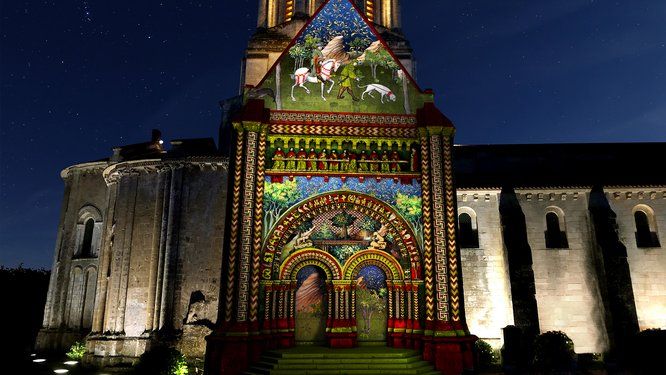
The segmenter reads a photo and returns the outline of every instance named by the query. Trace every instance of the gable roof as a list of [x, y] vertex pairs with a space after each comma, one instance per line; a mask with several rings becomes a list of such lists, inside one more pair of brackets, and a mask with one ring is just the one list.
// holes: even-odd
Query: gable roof
[[376, 38], [391, 56], [405, 74], [412, 84], [416, 86], [420, 92], [424, 92], [413, 77], [407, 70], [392, 50], [371, 21], [367, 17], [363, 11], [351, 0], [325, 0], [300, 30], [292, 39], [280, 56], [274, 63], [258, 84], [256, 87], [260, 87], [269, 76], [284, 57], [289, 54], [290, 49], [292, 48], [303, 35], [311, 24], [316, 20], [322, 11], [326, 8], [329, 3], [342, 2], [349, 3], [357, 15], [362, 19], [364, 23]]
[[[291, 41], [254, 90], [263, 89], [262, 94], [274, 97], [274, 110], [303, 110], [327, 112], [393, 113], [414, 114], [416, 110], [431, 93], [425, 94], [374, 26], [351, 0], [327, 0], [322, 4]], [[358, 89], [366, 91], [357, 94]]]

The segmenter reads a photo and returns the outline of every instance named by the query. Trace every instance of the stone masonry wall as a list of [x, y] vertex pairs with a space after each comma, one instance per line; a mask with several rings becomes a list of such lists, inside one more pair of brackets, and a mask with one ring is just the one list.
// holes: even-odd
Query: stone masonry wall
[[487, 191], [458, 190], [458, 213], [473, 211], [476, 215], [479, 238], [479, 248], [464, 248], [460, 249], [463, 272], [464, 297], [466, 321], [471, 332], [495, 347], [500, 348], [502, 344], [502, 328], [513, 323], [513, 311], [511, 302], [510, 281], [508, 270], [508, 263], [503, 244], [498, 204], [499, 190]]
[[227, 176], [219, 171], [195, 170], [186, 172], [185, 179], [190, 182], [184, 187], [182, 202], [179, 253], [179, 258], [176, 287], [178, 296], [174, 308], [174, 328], [183, 331], [179, 346], [180, 350], [188, 357], [203, 357], [206, 345], [204, 337], [210, 333], [212, 326], [216, 321], [219, 295], [225, 217]]
[[164, 169], [163, 161], [148, 161], [138, 167], [131, 164], [118, 166], [119, 176], [112, 183], [117, 193], [112, 214], [114, 225], [108, 244], [107, 254], [109, 261], [104, 263], [109, 276], [107, 285], [98, 298], [102, 302], [96, 309], [101, 328], [89, 339], [89, 348], [94, 355], [92, 360], [102, 364], [111, 364], [130, 361], [140, 355], [152, 345], [158, 332], [162, 338], [170, 338], [183, 353], [190, 358], [203, 357], [205, 349], [205, 337], [216, 320], [222, 255], [222, 244], [225, 216], [227, 169], [210, 162], [203, 164], [175, 164], [175, 168]]
[[[65, 182], [65, 189], [58, 228], [53, 264], [42, 329], [38, 335], [36, 346], [38, 350], [60, 350], [66, 348], [89, 332], [95, 291], [98, 262], [96, 258], [77, 258], [76, 253], [80, 244], [79, 223], [82, 213], [98, 211], [99, 215], [95, 220], [103, 218], [106, 210], [106, 185], [101, 173], [107, 163], [90, 163], [66, 169], [62, 175]], [[95, 236], [92, 246], [97, 246], [99, 242]], [[96, 223], [97, 228], [101, 227], [101, 223]]]
[[[563, 331], [573, 340], [576, 352], [604, 352], [608, 347], [608, 338], [604, 318], [604, 310], [594, 260], [595, 249], [591, 234], [586, 191], [582, 190], [517, 190], [521, 206], [526, 218], [528, 239], [532, 249], [533, 263], [540, 328], [541, 332], [556, 330]], [[558, 249], [548, 249], [545, 244], [546, 212], [554, 207], [563, 212], [568, 243], [568, 248]]]
[[[666, 229], [666, 189], [662, 188], [605, 189], [608, 200], [617, 217], [618, 230], [620, 239], [626, 247], [629, 264], [639, 326], [641, 330], [652, 328], [666, 329], [666, 237], [663, 233]], [[634, 210], [637, 206], [641, 208], [649, 207], [653, 212], [656, 223], [656, 230], [661, 247], [638, 248], [635, 235], [636, 229], [634, 218]]]

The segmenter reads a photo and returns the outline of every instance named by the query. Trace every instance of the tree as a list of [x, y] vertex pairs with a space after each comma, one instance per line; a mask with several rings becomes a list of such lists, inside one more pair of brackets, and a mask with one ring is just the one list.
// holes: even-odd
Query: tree
[[335, 246], [331, 248], [331, 252], [341, 264], [345, 263], [347, 259], [357, 252], [361, 250], [361, 247], [354, 245], [343, 245], [341, 246]]
[[307, 35], [305, 38], [304, 43], [304, 47], [306, 52], [308, 56], [311, 56], [314, 49], [318, 48], [321, 43], [321, 39], [312, 35]]
[[369, 43], [370, 43], [368, 39], [364, 38], [357, 37], [351, 41], [349, 45], [350, 51], [356, 54], [361, 54], [365, 49]]
[[383, 48], [381, 48], [377, 52], [367, 51], [366, 50], [365, 57], [366, 62], [370, 65], [372, 74], [374, 80], [377, 81], [377, 67], [384, 67], [388, 68], [392, 65], [397, 67], [391, 55]]
[[411, 196], [397, 192], [396, 195], [396, 207], [398, 211], [412, 226], [414, 230], [416, 238], [421, 246], [423, 243], [423, 234], [422, 211], [422, 198], [418, 196]]
[[374, 232], [380, 228], [380, 224], [375, 220], [367, 216], [362, 219], [360, 224], [358, 226], [361, 230], [361, 236], [367, 238], [369, 238], [372, 234]]
[[392, 77], [395, 82], [398, 83], [400, 82], [400, 78], [397, 73], [400, 69], [399, 65], [397, 64], [395, 60], [391, 59], [386, 65], [387, 68], [391, 70], [392, 74]]
[[371, 331], [371, 320], [374, 313], [382, 314], [386, 308], [386, 304], [385, 297], [387, 292], [385, 288], [374, 291], [363, 286], [356, 290], [357, 303], [360, 310], [364, 325], [360, 332], [362, 334], [369, 335]]
[[332, 219], [332, 222], [335, 227], [341, 228], [341, 238], [345, 239], [348, 238], [348, 226], [352, 225], [356, 220], [356, 218], [345, 211], [342, 211], [334, 216]]
[[311, 239], [316, 240], [327, 240], [334, 239], [335, 236], [329, 225], [325, 224], [323, 224], [316, 232], [316, 233], [311, 236]]
[[280, 216], [292, 205], [301, 199], [301, 195], [297, 188], [297, 183], [294, 181], [286, 181], [283, 183], [267, 183], [265, 187], [264, 202], [264, 238], [276, 223]]
[[359, 225], [359, 228], [367, 231], [372, 232], [376, 231], [380, 227], [379, 223], [375, 220], [369, 217], [365, 217], [361, 222]]
[[311, 35], [307, 35], [303, 42], [299, 42], [292, 46], [289, 51], [289, 55], [294, 59], [294, 72], [298, 69], [303, 67], [305, 60], [312, 58], [312, 54], [314, 49], [318, 48], [321, 43], [321, 39]]
[[299, 68], [303, 67], [304, 61], [310, 55], [307, 51], [306, 47], [302, 44], [298, 43], [291, 47], [289, 51], [289, 55], [294, 59], [294, 72]]
[[307, 220], [298, 225], [297, 230], [298, 232], [302, 233], [306, 232], [312, 228], [313, 224], [311, 220]]
[[32, 349], [39, 330], [42, 325], [43, 315], [49, 283], [50, 272], [44, 269], [34, 269], [24, 268], [20, 265], [16, 268], [6, 268], [0, 265], [0, 289], [3, 300], [6, 304], [5, 310], [6, 324], [3, 331], [6, 335], [7, 346], [3, 352], [9, 358], [15, 357], [24, 359]]

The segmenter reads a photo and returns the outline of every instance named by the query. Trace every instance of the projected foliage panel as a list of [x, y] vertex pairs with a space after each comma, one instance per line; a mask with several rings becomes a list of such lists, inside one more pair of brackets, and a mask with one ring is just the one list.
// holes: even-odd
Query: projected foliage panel
[[403, 70], [401, 65], [391, 54], [382, 40], [378, 39], [373, 30], [348, 0], [330, 0], [297, 37], [255, 90], [273, 99], [267, 99], [266, 103], [271, 109], [332, 112], [349, 112], [411, 114], [422, 105], [423, 95]]

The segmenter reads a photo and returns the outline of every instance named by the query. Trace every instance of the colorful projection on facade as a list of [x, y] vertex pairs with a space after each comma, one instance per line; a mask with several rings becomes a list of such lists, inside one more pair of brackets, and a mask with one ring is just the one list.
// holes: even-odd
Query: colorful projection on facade
[[295, 310], [297, 324], [295, 331], [295, 338], [297, 342], [323, 343], [325, 338], [326, 318], [326, 287], [325, 283], [326, 275], [322, 270], [314, 266], [306, 266], [301, 269], [297, 275], [296, 303]]
[[301, 174], [306, 175], [322, 175], [327, 176], [344, 174], [348, 175], [369, 176], [397, 176], [411, 178], [420, 177], [420, 148], [416, 139], [404, 138], [393, 138], [361, 137], [351, 140], [340, 137], [314, 136], [270, 135], [266, 169], [272, 176]]
[[374, 341], [381, 342], [386, 340], [387, 326], [387, 312], [386, 314], [388, 300], [387, 293], [386, 276], [382, 270], [376, 266], [366, 266], [360, 270], [356, 280], [355, 290], [356, 300], [356, 312], [358, 341]]
[[[264, 222], [266, 245], [266, 253], [280, 265], [291, 254], [299, 249], [313, 247], [327, 252], [335, 257], [342, 266], [356, 252], [368, 249], [381, 250], [393, 256], [401, 265], [406, 274], [410, 274], [414, 251], [419, 251], [423, 238], [421, 207], [421, 186], [415, 179], [408, 185], [389, 179], [369, 179], [362, 182], [357, 179], [330, 178], [297, 176], [290, 180], [272, 181], [269, 177], [265, 184], [264, 209]], [[328, 204], [321, 204], [316, 199], [310, 202], [303, 202], [325, 193], [336, 193], [331, 197], [326, 197]], [[380, 209], [378, 205], [385, 205], [388, 209]]]
[[422, 105], [423, 95], [383, 43], [349, 0], [332, 0], [327, 3], [298, 36], [256, 89], [275, 100], [266, 99], [266, 105], [273, 109], [286, 110], [411, 114]]

